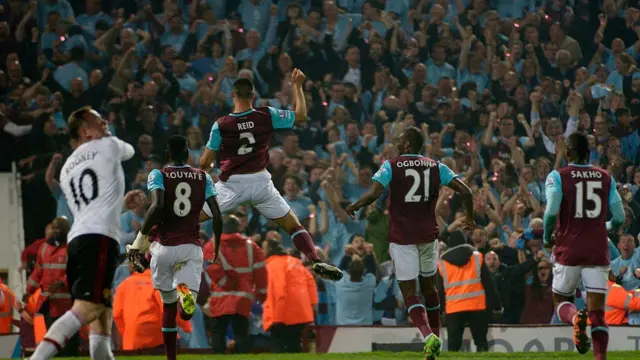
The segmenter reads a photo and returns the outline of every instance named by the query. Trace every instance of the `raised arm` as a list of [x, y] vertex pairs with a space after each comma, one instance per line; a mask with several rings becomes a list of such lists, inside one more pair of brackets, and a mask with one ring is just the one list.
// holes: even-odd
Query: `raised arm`
[[303, 85], [306, 79], [306, 77], [303, 72], [298, 69], [294, 69], [292, 75], [293, 88], [295, 105], [295, 124], [307, 121], [307, 111], [306, 100], [303, 89]]

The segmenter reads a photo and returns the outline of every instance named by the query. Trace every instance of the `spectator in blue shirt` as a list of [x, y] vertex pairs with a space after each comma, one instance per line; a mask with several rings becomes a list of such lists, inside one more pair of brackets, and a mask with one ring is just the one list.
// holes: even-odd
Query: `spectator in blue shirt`
[[637, 247], [636, 242], [632, 234], [623, 234], [618, 241], [618, 248], [620, 251], [620, 256], [617, 258], [611, 261], [611, 269], [616, 277], [618, 282], [627, 290], [632, 290], [640, 288], [640, 280], [634, 276], [634, 270], [640, 266], [640, 248]]
[[[300, 194], [302, 186], [302, 180], [295, 174], [287, 174], [284, 179], [284, 184], [283, 188], [285, 197], [284, 198], [287, 203], [291, 207], [291, 211], [295, 214], [302, 224], [308, 229], [310, 234], [313, 236], [315, 231], [315, 221], [313, 221], [313, 226], [310, 226], [311, 220], [316, 220], [310, 217], [313, 211], [315, 217], [315, 208], [311, 200], [307, 197]], [[283, 231], [281, 231], [282, 241], [283, 246], [286, 248], [292, 247], [293, 244], [290, 236]]]
[[56, 69], [53, 75], [55, 80], [65, 89], [70, 93], [72, 90], [72, 80], [80, 80], [83, 85], [83, 91], [89, 88], [89, 77], [86, 71], [82, 68], [81, 64], [84, 59], [85, 50], [81, 47], [73, 47], [70, 52], [72, 61]]
[[85, 34], [89, 40], [95, 40], [96, 36], [95, 28], [97, 22], [101, 20], [111, 24], [111, 19], [108, 15], [101, 11], [101, 0], [87, 0], [85, 4], [85, 9], [86, 13], [78, 15], [76, 19], [77, 23], [81, 26]]
[[67, 0], [39, 0], [38, 3], [38, 24], [42, 30], [47, 22], [48, 13], [49, 14], [52, 12], [56, 12], [60, 15], [61, 19], [67, 20], [71, 22], [75, 22], [73, 9]]
[[336, 302], [337, 312], [336, 319], [337, 325], [363, 325], [365, 326], [373, 324], [373, 298], [376, 285], [376, 280], [375, 275], [369, 273], [365, 274], [365, 266], [363, 261], [358, 255], [354, 255], [349, 266], [349, 272], [344, 274], [344, 278], [336, 283]]
[[172, 47], [178, 53], [182, 51], [184, 45], [189, 34], [185, 27], [181, 18], [178, 14], [175, 14], [170, 17], [168, 22], [169, 28], [163, 35], [160, 41], [161, 45], [168, 45]]
[[447, 56], [445, 47], [441, 45], [436, 44], [433, 49], [431, 58], [426, 62], [427, 72], [427, 83], [433, 84], [437, 84], [442, 76], [445, 76], [451, 78], [455, 78], [456, 72], [454, 67], [450, 64], [445, 61]]
[[248, 31], [246, 37], [247, 47], [236, 54], [236, 60], [242, 63], [242, 62], [249, 61], [251, 65], [251, 68], [255, 68], [262, 58], [266, 55], [267, 51], [271, 46], [275, 40], [277, 23], [276, 18], [275, 16], [271, 18], [266, 36], [262, 42], [260, 34], [257, 30], [252, 29]]
[[242, 22], [244, 25], [244, 31], [251, 29], [258, 31], [262, 38], [266, 37], [267, 30], [271, 16], [277, 16], [277, 6], [273, 5], [271, 0], [242, 0], [236, 11], [241, 15]]

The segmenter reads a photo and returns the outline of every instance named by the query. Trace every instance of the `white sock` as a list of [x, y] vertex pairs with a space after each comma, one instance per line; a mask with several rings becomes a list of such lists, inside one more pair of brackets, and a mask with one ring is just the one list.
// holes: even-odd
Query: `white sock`
[[110, 336], [98, 334], [90, 334], [89, 339], [90, 352], [90, 356], [92, 360], [113, 360], [115, 359], [111, 349], [111, 340]]
[[68, 340], [80, 330], [82, 324], [78, 317], [70, 311], [68, 311], [58, 319], [54, 323], [47, 332], [44, 339], [40, 343], [31, 357], [34, 360], [46, 360], [50, 359], [62, 349], [67, 344]]

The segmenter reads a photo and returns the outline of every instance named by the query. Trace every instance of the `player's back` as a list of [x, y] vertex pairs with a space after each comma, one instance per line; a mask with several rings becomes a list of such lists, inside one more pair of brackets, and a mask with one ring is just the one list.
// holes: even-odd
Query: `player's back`
[[200, 245], [199, 239], [200, 223], [200, 213], [205, 202], [206, 182], [206, 172], [189, 166], [167, 166], [159, 172], [163, 178], [164, 196], [163, 218], [162, 222], [156, 229], [158, 240], [162, 245], [169, 246], [184, 244], [193, 244]]
[[273, 131], [271, 116], [268, 108], [264, 107], [260, 107], [243, 113], [227, 115], [218, 120], [218, 126], [222, 140], [220, 148], [221, 156], [221, 160], [220, 167], [222, 171], [221, 178], [224, 182], [231, 174], [254, 173], [263, 170], [267, 167], [269, 159], [269, 146]]
[[547, 185], [551, 182], [560, 181], [563, 195], [557, 222], [555, 255], [557, 260], [560, 264], [572, 266], [583, 265], [609, 265], [609, 256], [608, 237], [606, 227], [612, 181], [611, 177], [605, 170], [588, 165], [570, 165], [557, 171], [558, 175], [551, 175]]
[[66, 161], [61, 171], [60, 178], [60, 185], [74, 217], [74, 221], [68, 236], [69, 241], [80, 235], [89, 234], [101, 234], [119, 241], [120, 230], [120, 216], [122, 211], [125, 188], [125, 180], [121, 162], [132, 157], [134, 153], [133, 148], [128, 144], [114, 137], [109, 136], [100, 139], [89, 141], [79, 146]]
[[427, 157], [414, 155], [402, 155], [389, 161], [392, 175], [389, 187], [390, 194], [389, 205], [390, 224], [389, 237], [389, 242], [401, 244], [414, 244], [431, 242], [437, 239], [439, 233], [439, 229], [436, 221], [435, 210], [441, 183], [439, 163]]
[[295, 114], [288, 110], [279, 110], [269, 107], [259, 107], [242, 113], [233, 113], [218, 119], [212, 130], [211, 137], [207, 146], [214, 150], [219, 150], [221, 158], [220, 167], [222, 171], [220, 179], [225, 182], [232, 174], [244, 174], [255, 173], [266, 169], [269, 162], [269, 146], [274, 129], [292, 128], [295, 120]]

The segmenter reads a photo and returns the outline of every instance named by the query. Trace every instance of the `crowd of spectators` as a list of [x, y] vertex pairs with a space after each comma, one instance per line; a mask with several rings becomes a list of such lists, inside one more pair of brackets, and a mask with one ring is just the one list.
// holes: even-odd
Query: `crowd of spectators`
[[[315, 324], [406, 324], [406, 317], [388, 253], [386, 199], [373, 204], [352, 221], [343, 208], [369, 189], [372, 175], [383, 161], [396, 155], [391, 139], [406, 126], [417, 126], [428, 134], [424, 154], [445, 163], [473, 188], [476, 230], [463, 230], [461, 201], [450, 189], [442, 188], [436, 209], [441, 233], [440, 252], [446, 251], [449, 234], [460, 231], [480, 250], [496, 279], [505, 309], [501, 324], [536, 324], [552, 322], [550, 255], [541, 245], [542, 216], [545, 206], [545, 179], [550, 171], [565, 165], [564, 139], [573, 132], [587, 133], [591, 146], [590, 162], [613, 173], [626, 209], [626, 221], [620, 230], [610, 234], [613, 271], [627, 291], [640, 286], [630, 270], [640, 266], [640, 251], [636, 251], [640, 229], [640, 68], [640, 8], [637, 0], [224, 0], [105, 1], [95, 0], [1, 0], [0, 13], [0, 170], [9, 171], [14, 161], [21, 175], [27, 245], [44, 236], [45, 226], [57, 215], [73, 220], [56, 180], [61, 166], [70, 149], [65, 120], [72, 111], [87, 104], [103, 113], [114, 135], [136, 146], [136, 156], [124, 164], [128, 189], [145, 191], [148, 172], [165, 164], [164, 143], [171, 134], [184, 134], [189, 140], [191, 164], [197, 165], [215, 119], [232, 111], [229, 93], [235, 79], [250, 78], [257, 86], [256, 106], [292, 109], [290, 74], [297, 67], [309, 77], [305, 86], [310, 122], [274, 137], [268, 170], [291, 208], [313, 236], [324, 257], [347, 272], [345, 279], [335, 284], [319, 280]], [[291, 239], [249, 206], [235, 212], [243, 220], [242, 232], [257, 242], [277, 239], [285, 249], [292, 247]], [[142, 203], [121, 215], [122, 246], [133, 241], [140, 227], [147, 204]], [[211, 223], [203, 223], [204, 242], [212, 236]], [[251, 323], [260, 324], [260, 305], [251, 314]], [[258, 324], [255, 335], [263, 334]]]

